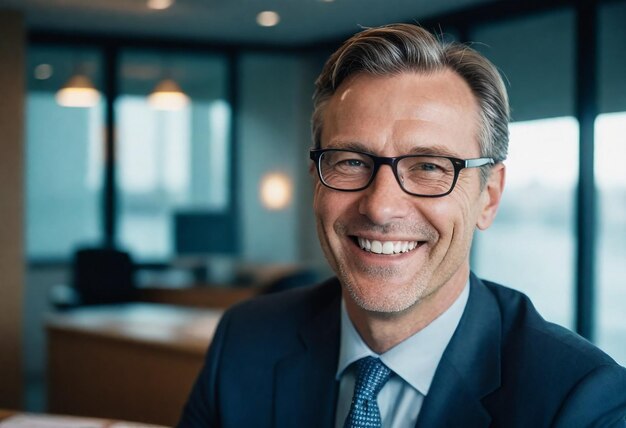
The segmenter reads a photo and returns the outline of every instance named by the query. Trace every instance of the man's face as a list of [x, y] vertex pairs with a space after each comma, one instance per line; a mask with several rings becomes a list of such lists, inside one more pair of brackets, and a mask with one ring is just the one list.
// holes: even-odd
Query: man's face
[[[493, 176], [485, 190], [481, 190], [479, 169], [463, 169], [452, 193], [439, 199], [411, 196], [401, 189], [389, 166], [383, 165], [369, 188], [355, 192], [345, 192], [329, 189], [318, 180], [315, 185], [314, 204], [318, 233], [324, 253], [341, 281], [347, 304], [369, 312], [395, 313], [406, 311], [425, 299], [430, 299], [446, 288], [460, 291], [469, 274], [469, 253], [474, 227], [488, 227], [493, 218], [502, 186], [493, 191]], [[435, 154], [466, 159], [480, 157], [478, 141], [479, 120], [478, 105], [467, 84], [451, 70], [429, 74], [405, 73], [390, 77], [376, 77], [364, 74], [354, 76], [343, 83], [328, 103], [323, 115], [322, 148], [349, 148], [388, 157], [410, 154]], [[376, 241], [410, 251], [391, 254], [381, 254], [361, 248], [363, 244], [378, 246]], [[503, 172], [500, 164], [495, 169], [502, 185]]]

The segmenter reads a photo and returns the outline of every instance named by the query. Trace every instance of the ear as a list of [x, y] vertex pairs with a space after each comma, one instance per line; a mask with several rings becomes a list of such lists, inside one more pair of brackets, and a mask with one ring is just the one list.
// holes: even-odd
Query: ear
[[505, 183], [505, 166], [503, 163], [499, 163], [492, 167], [491, 173], [483, 190], [481, 196], [481, 210], [478, 217], [476, 226], [481, 230], [487, 229], [492, 223], [495, 218], [501, 199]]

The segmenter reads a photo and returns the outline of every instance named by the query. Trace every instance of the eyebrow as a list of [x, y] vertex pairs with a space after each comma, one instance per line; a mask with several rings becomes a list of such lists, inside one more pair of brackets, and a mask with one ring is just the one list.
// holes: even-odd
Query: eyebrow
[[412, 149], [406, 154], [425, 155], [436, 155], [453, 157], [460, 158], [459, 154], [454, 152], [450, 150], [446, 147], [439, 145], [433, 145], [431, 146], [416, 146]]
[[[460, 158], [459, 154], [451, 151], [446, 147], [439, 145], [433, 145], [429, 146], [415, 146], [406, 152], [398, 155], [400, 156], [405, 155], [436, 155]], [[325, 148], [331, 149], [350, 150], [377, 155], [377, 154], [371, 151], [365, 144], [353, 141], [347, 142], [337, 142]]]
[[348, 142], [336, 142], [328, 147], [325, 148], [329, 149], [350, 150], [358, 151], [361, 152], [375, 154], [369, 150], [364, 144], [357, 142], [350, 141]]

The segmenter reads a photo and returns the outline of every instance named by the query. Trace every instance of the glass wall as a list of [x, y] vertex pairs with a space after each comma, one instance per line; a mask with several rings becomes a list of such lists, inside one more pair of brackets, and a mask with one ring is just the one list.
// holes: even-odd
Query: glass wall
[[573, 118], [574, 60], [574, 13], [570, 10], [562, 10], [478, 27], [470, 34], [475, 46], [498, 66], [508, 85], [512, 115], [509, 156], [506, 162], [507, 182], [499, 213], [491, 229], [477, 234], [472, 256], [473, 269], [480, 276], [520, 290], [528, 294], [542, 315], [548, 319], [571, 328], [574, 323], [574, 272], [575, 240], [574, 233], [575, 193], [578, 169], [578, 122]]
[[[177, 212], [231, 213], [231, 107], [228, 98], [228, 65], [225, 57], [218, 55], [168, 54], [142, 50], [122, 51], [119, 58], [119, 95], [116, 101], [116, 187], [118, 203], [118, 245], [130, 251], [136, 260], [166, 260], [175, 254], [173, 223]], [[103, 65], [100, 50], [65, 47], [36, 46], [30, 48], [28, 62], [27, 130], [26, 159], [27, 212], [26, 227], [27, 257], [31, 260], [67, 260], [78, 245], [99, 245], [103, 241], [102, 208], [104, 170], [105, 104], [102, 95]], [[88, 107], [66, 107], [58, 92], [76, 75], [87, 77], [100, 94], [100, 99]], [[150, 96], [167, 81], [165, 91], [170, 91], [172, 82], [184, 93], [180, 106], [170, 98], [166, 110]]]
[[596, 311], [598, 344], [622, 364], [626, 364], [626, 169], [623, 164], [626, 157], [626, 82], [624, 78], [626, 69], [626, 53], [623, 46], [626, 39], [626, 2], [605, 5], [601, 9], [599, 24], [599, 98], [600, 114], [595, 123], [595, 174], [598, 193], [598, 233]]
[[[169, 259], [175, 253], [173, 224], [176, 213], [180, 211], [209, 212], [225, 212], [229, 210], [230, 190], [230, 106], [227, 100], [227, 64], [222, 56], [187, 56], [138, 51], [124, 51], [121, 57], [121, 91], [115, 105], [118, 122], [118, 184], [120, 192], [120, 242], [139, 260]], [[160, 106], [152, 96], [165, 81], [178, 86], [184, 95], [179, 105], [169, 100], [166, 107]]]
[[28, 52], [28, 92], [26, 100], [26, 166], [25, 171], [26, 193], [26, 253], [29, 260], [47, 259], [65, 259], [78, 245], [92, 244], [100, 238], [100, 207], [103, 167], [103, 143], [104, 139], [103, 100], [96, 101], [92, 107], [67, 107], [60, 104], [59, 91], [73, 77], [81, 75], [90, 79], [96, 88], [100, 87], [102, 66], [100, 55], [96, 51], [73, 48], [31, 47]]

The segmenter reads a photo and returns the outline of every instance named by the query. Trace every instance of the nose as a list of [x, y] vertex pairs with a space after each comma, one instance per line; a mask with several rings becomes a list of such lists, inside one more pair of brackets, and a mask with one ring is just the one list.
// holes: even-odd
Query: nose
[[410, 214], [412, 196], [404, 192], [400, 186], [394, 175], [391, 167], [387, 165], [382, 165], [378, 171], [373, 181], [368, 188], [364, 190], [359, 205], [359, 213], [367, 217], [375, 224], [384, 225], [389, 223], [397, 219], [404, 218]]

